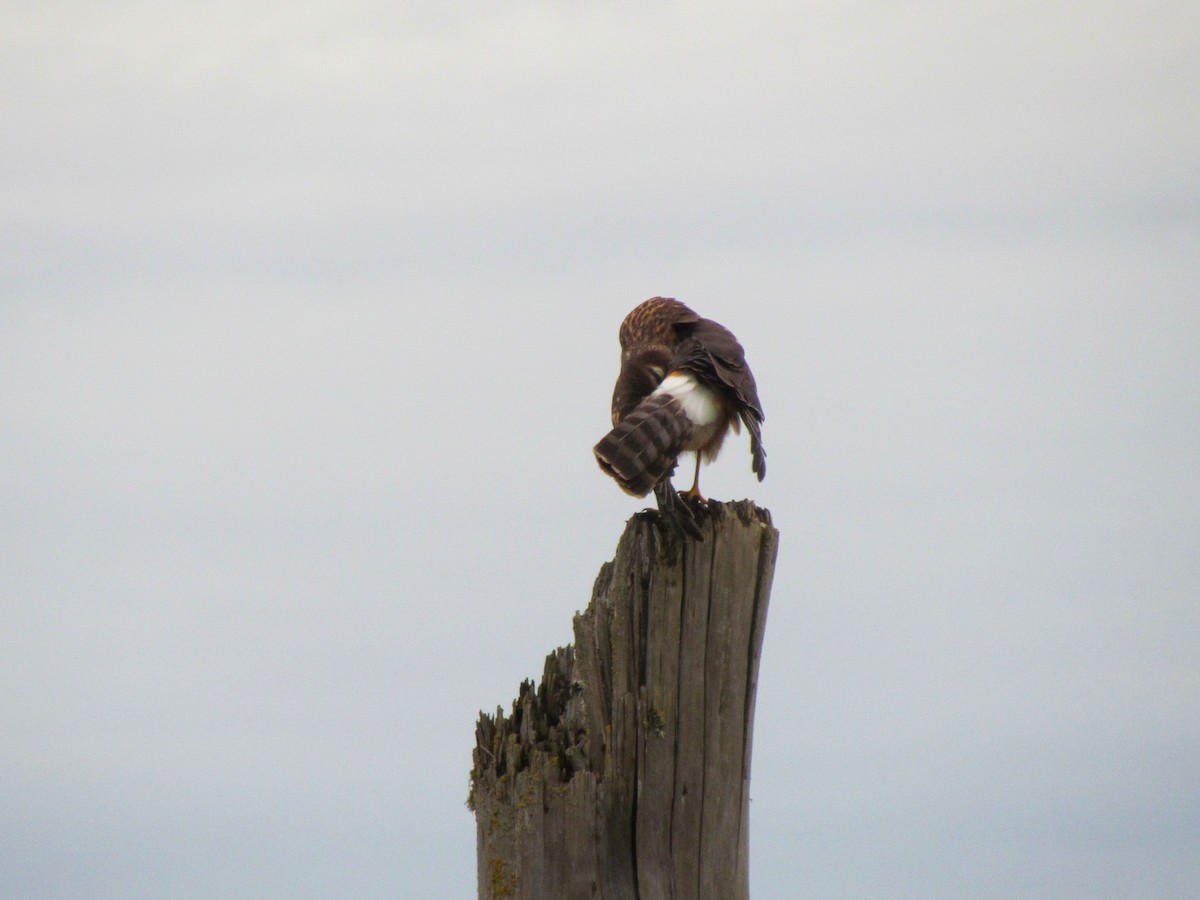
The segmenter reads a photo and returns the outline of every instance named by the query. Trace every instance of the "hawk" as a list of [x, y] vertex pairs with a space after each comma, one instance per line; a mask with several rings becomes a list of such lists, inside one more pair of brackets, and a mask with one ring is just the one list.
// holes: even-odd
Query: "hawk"
[[678, 533], [700, 538], [700, 531], [689, 506], [681, 501], [670, 481], [681, 453], [695, 452], [696, 466], [693, 485], [683, 496], [705, 502], [698, 489], [700, 463], [715, 459], [730, 428], [737, 433], [744, 422], [749, 435], [753, 471], [761, 482], [765, 475], [765, 453], [760, 435], [764, 417], [755, 382], [740, 343], [727, 328], [698, 314], [674, 298], [654, 297], [638, 305], [625, 319], [620, 327], [621, 367], [612, 397], [612, 429], [593, 449], [600, 468], [631, 496], [643, 497], [653, 490], [664, 518]]

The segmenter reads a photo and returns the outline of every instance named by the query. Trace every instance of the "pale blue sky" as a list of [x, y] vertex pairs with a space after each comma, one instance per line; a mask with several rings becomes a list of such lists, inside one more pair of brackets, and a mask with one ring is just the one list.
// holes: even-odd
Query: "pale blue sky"
[[742, 437], [702, 476], [706, 494], [768, 506], [783, 535], [762, 666], [754, 744], [751, 873], [754, 898], [1180, 898], [1200, 895], [1200, 109], [1200, 8], [1193, 3], [833, 4], [256, 4], [51, 3], [8, 12], [0, 44], [0, 231], [0, 616], [0, 895], [21, 898], [474, 897], [474, 823], [464, 804], [476, 713], [508, 702], [569, 630], [635, 503], [598, 472], [589, 449], [606, 429], [620, 318], [648, 295], [674, 295], [733, 329], [747, 348], [766, 412], [767, 481], [754, 481]]

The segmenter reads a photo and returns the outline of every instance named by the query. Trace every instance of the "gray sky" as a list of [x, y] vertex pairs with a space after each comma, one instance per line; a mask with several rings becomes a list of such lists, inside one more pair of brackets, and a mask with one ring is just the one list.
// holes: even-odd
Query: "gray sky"
[[743, 437], [703, 477], [706, 494], [768, 506], [783, 534], [756, 709], [751, 845], [754, 898], [1179, 898], [1200, 895], [1200, 254], [1200, 8], [1195, 3], [829, 4], [512, 3], [91, 4], [50, 1], [7, 11], [0, 41], [0, 230], [0, 615], [0, 895], [22, 898], [474, 897], [474, 825], [464, 804], [476, 713], [508, 702], [569, 628], [636, 504], [596, 470], [590, 448], [606, 429], [620, 318], [648, 295], [671, 294], [732, 328], [746, 346], [766, 411], [767, 481], [754, 482]]

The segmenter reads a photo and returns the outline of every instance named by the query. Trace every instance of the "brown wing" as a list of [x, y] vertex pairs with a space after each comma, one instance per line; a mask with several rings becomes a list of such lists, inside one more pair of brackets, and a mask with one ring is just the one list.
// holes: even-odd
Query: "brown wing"
[[701, 318], [696, 322], [680, 326], [681, 339], [669, 368], [692, 372], [712, 384], [723, 386], [736, 400], [736, 409], [750, 436], [752, 459], [752, 469], [760, 481], [765, 477], [765, 451], [761, 438], [761, 425], [765, 418], [758, 395], [755, 379], [746, 361], [743, 346], [729, 330], [715, 321]]

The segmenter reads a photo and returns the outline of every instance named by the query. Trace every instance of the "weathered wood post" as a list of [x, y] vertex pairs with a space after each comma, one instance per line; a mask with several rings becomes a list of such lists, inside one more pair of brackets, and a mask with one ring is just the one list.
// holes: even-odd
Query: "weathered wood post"
[[557, 649], [546, 658], [541, 685], [523, 682], [510, 714], [480, 715], [469, 802], [477, 818], [478, 897], [482, 898], [644, 900], [735, 900], [748, 897], [748, 829], [751, 740], [758, 667], [778, 540], [768, 512], [745, 501], [711, 505], [700, 517], [705, 540], [681, 542], [667, 535], [654, 512], [639, 513], [628, 522], [613, 561], [601, 567], [587, 611], [574, 617], [575, 646]]

